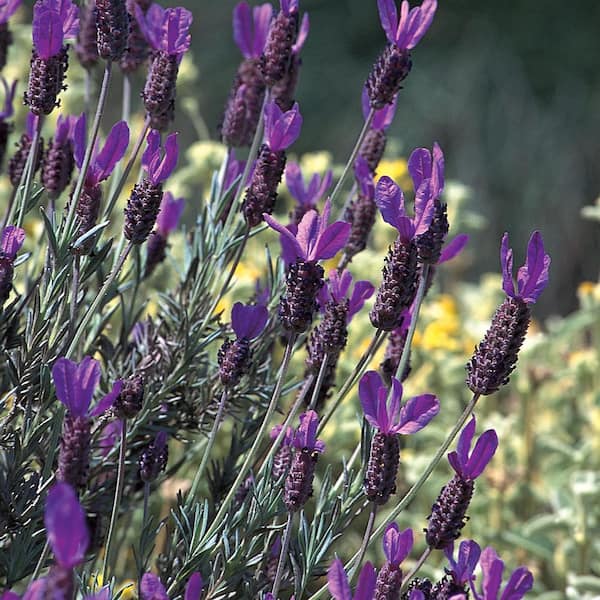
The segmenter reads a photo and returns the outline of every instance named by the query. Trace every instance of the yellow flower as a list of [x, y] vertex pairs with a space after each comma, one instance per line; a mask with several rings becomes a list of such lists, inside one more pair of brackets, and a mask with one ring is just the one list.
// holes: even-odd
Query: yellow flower
[[379, 164], [376, 175], [376, 180], [383, 176], [387, 176], [394, 180], [405, 191], [412, 188], [412, 182], [408, 174], [407, 160], [403, 158], [392, 160], [382, 160]]
[[254, 284], [257, 279], [262, 275], [262, 270], [258, 268], [257, 263], [240, 262], [236, 268], [235, 273], [236, 281], [241, 281], [245, 283], [249, 283]]
[[306, 177], [310, 177], [315, 173], [319, 173], [321, 174], [331, 167], [332, 159], [331, 153], [326, 151], [319, 152], [315, 152], [303, 154], [299, 161], [303, 173]]

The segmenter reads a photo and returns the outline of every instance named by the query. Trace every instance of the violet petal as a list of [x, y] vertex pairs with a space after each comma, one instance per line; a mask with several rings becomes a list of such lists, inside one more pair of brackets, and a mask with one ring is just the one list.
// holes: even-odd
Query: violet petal
[[202, 594], [203, 582], [202, 577], [200, 573], [196, 571], [192, 574], [188, 580], [185, 590], [184, 600], [200, 600], [201, 592]]
[[459, 234], [444, 246], [441, 253], [437, 264], [441, 264], [450, 260], [457, 256], [464, 248], [467, 244], [469, 240], [469, 236], [466, 234]]
[[298, 257], [305, 258], [304, 254], [303, 249], [298, 242], [296, 236], [285, 226], [281, 224], [272, 217], [266, 213], [263, 213], [263, 217], [265, 221], [270, 227], [276, 231], [281, 234], [281, 236], [286, 238], [288, 242], [295, 250]]
[[246, 338], [250, 340], [258, 336], [263, 330], [267, 322], [269, 314], [267, 308], [261, 305], [245, 305], [240, 302], [236, 302], [232, 309], [232, 318], [231, 316], [232, 327], [238, 338]]
[[410, 399], [401, 409], [400, 422], [396, 433], [406, 434], [413, 434], [425, 427], [438, 413], [440, 408], [439, 401], [435, 395], [429, 394], [423, 394]]
[[495, 551], [492, 547], [488, 547], [483, 550], [480, 559], [480, 564], [482, 572], [482, 589], [484, 598], [497, 598], [500, 588], [502, 580], [502, 574], [504, 567], [504, 563], [500, 560]]
[[548, 283], [549, 274], [550, 258], [545, 252], [542, 236], [538, 230], [532, 233], [528, 243], [526, 263], [518, 270], [517, 279], [517, 286], [519, 291], [519, 295], [526, 303], [535, 303]]
[[342, 561], [337, 557], [332, 563], [327, 573], [328, 589], [334, 600], [352, 600], [352, 594], [346, 573], [345, 573]]
[[169, 600], [167, 593], [160, 579], [155, 574], [148, 572], [142, 576], [139, 586], [140, 594], [140, 600]]
[[265, 3], [253, 8], [253, 17], [254, 31], [252, 45], [252, 55], [257, 58], [260, 57], [264, 49], [273, 13], [273, 6], [269, 3]]
[[404, 208], [404, 196], [402, 191], [398, 185], [388, 176], [383, 176], [378, 181], [375, 190], [375, 201], [381, 212], [384, 221], [389, 224], [398, 229], [399, 225], [399, 218], [405, 215]]
[[432, 167], [432, 159], [430, 151], [426, 148], [416, 148], [411, 154], [408, 160], [408, 170], [412, 179], [414, 190], [418, 190], [422, 183], [427, 179], [431, 179]]
[[24, 229], [12, 225], [6, 227], [2, 232], [0, 243], [0, 251], [12, 259], [14, 259], [24, 243], [26, 235]]
[[156, 221], [156, 228], [165, 238], [170, 233], [177, 228], [179, 221], [184, 209], [185, 203], [184, 198], [177, 198], [176, 200], [171, 192], [165, 192], [162, 199], [160, 211]]
[[95, 389], [100, 379], [100, 364], [95, 360], [87, 356], [78, 364], [66, 358], [58, 358], [52, 369], [52, 375], [58, 399], [66, 406], [71, 414], [76, 417], [81, 417], [87, 414]]
[[464, 471], [468, 478], [473, 479], [477, 478], [483, 471], [492, 458], [496, 451], [498, 446], [498, 438], [495, 430], [487, 430], [478, 439], [474, 447], [470, 457], [464, 467]]
[[233, 36], [236, 44], [245, 58], [249, 58], [253, 56], [253, 26], [251, 10], [248, 2], [239, 2], [235, 7], [233, 11]]
[[380, 21], [383, 29], [389, 42], [393, 44], [396, 40], [396, 31], [398, 24], [398, 18], [395, 0], [377, 0]]
[[35, 5], [34, 12], [32, 30], [33, 43], [38, 55], [43, 59], [48, 59], [56, 55], [61, 51], [63, 43], [63, 28], [61, 19], [58, 11], [50, 9], [42, 5]]
[[102, 414], [112, 407], [114, 402], [121, 392], [122, 387], [123, 383], [122, 380], [116, 380], [113, 384], [110, 392], [103, 397], [89, 414], [92, 417], [98, 416]]
[[415, 47], [430, 27], [437, 9], [437, 0], [424, 0], [420, 8], [418, 24], [410, 33], [410, 39], [407, 40], [406, 45], [407, 50]]
[[376, 572], [371, 562], [367, 561], [363, 566], [359, 575], [357, 585], [354, 596], [354, 600], [372, 600], [374, 597], [376, 582]]
[[500, 600], [520, 600], [533, 586], [533, 581], [534, 581], [532, 573], [526, 567], [518, 567], [511, 575], [507, 584], [502, 593]]
[[189, 31], [193, 20], [193, 15], [190, 11], [182, 7], [176, 7], [174, 8], [168, 8], [165, 12], [163, 19], [163, 30], [161, 42], [161, 49], [171, 55], [182, 55], [189, 49], [191, 42], [191, 36]]
[[514, 298], [516, 296], [512, 274], [513, 272], [513, 250], [508, 246], [509, 242], [508, 233], [504, 233], [501, 244], [501, 262], [503, 282], [502, 287], [507, 296]]
[[324, 232], [319, 236], [318, 243], [309, 256], [309, 260], [325, 260], [333, 257], [344, 247], [349, 237], [351, 230], [351, 224], [340, 221], [337, 221], [326, 228]]
[[94, 160], [96, 179], [96, 184], [108, 178], [114, 169], [116, 165], [123, 157], [128, 147], [130, 134], [128, 124], [124, 121], [120, 121], [112, 127], [101, 150], [96, 156]]

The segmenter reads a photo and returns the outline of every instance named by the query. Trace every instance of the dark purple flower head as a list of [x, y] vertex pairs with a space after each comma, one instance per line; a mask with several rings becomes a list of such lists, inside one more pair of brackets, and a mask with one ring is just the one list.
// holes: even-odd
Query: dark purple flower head
[[372, 600], [375, 592], [376, 578], [376, 572], [373, 566], [370, 562], [366, 562], [363, 566], [360, 572], [356, 590], [354, 596], [352, 594], [348, 578], [341, 560], [337, 557], [331, 565], [327, 574], [329, 592], [334, 600]]
[[191, 43], [191, 36], [189, 32], [193, 17], [191, 12], [183, 7], [169, 8], [165, 9], [154, 2], [145, 14], [139, 4], [135, 4], [136, 19], [147, 41], [155, 50], [164, 52], [170, 55], [176, 56], [180, 59], [189, 48]]
[[33, 24], [32, 29], [33, 42], [38, 55], [41, 59], [48, 59], [58, 54], [62, 49], [65, 37], [76, 37], [79, 26], [78, 14], [79, 10], [70, 0], [38, 0], [34, 6]]
[[262, 215], [269, 226], [280, 233], [283, 252], [288, 258], [294, 255], [298, 259], [310, 262], [332, 258], [345, 244], [350, 233], [351, 225], [340, 221], [328, 225], [331, 208], [329, 198], [326, 202], [321, 216], [314, 210], [310, 210], [305, 214], [294, 232], [278, 222], [266, 213]]
[[237, 4], [233, 12], [233, 30], [234, 40], [245, 58], [259, 58], [263, 52], [269, 29], [273, 13], [273, 9], [271, 3], [266, 3], [255, 7], [251, 9], [247, 2], [244, 1]]
[[165, 238], [173, 231], [177, 228], [179, 221], [184, 209], [185, 202], [184, 198], [177, 198], [176, 200], [171, 192], [165, 192], [163, 195], [158, 216], [156, 222], [156, 229]]
[[5, 24], [16, 11], [20, 6], [23, 0], [3, 0], [0, 4], [0, 24]]
[[3, 109], [0, 113], [0, 120], [5, 120], [11, 117], [14, 113], [13, 104], [17, 83], [15, 79], [10, 87], [8, 83], [4, 77], [0, 77], [0, 81], [4, 89], [5, 95], [4, 105]]
[[415, 192], [417, 194], [419, 189], [429, 180], [430, 183], [427, 189], [431, 199], [439, 198], [444, 188], [444, 182], [445, 162], [443, 153], [439, 145], [436, 141], [433, 146], [433, 151], [431, 152], [426, 148], [417, 148], [411, 154], [408, 161], [408, 169], [412, 179]]
[[[86, 184], [93, 188], [109, 177], [117, 164], [125, 154], [129, 143], [129, 127], [125, 121], [120, 121], [112, 127], [101, 150], [94, 149], [88, 171], [86, 175]], [[75, 162], [79, 169], [82, 168], [86, 147], [86, 116], [83, 112], [74, 125], [73, 141]]]
[[[366, 420], [383, 434], [402, 434], [406, 435], [418, 432], [423, 428], [438, 414], [440, 406], [437, 397], [431, 394], [425, 394], [411, 398], [405, 405], [401, 407], [402, 385], [396, 378], [392, 377], [392, 385], [391, 394], [377, 371], [369, 371], [362, 376], [359, 385], [359, 396]], [[391, 395], [389, 406], [387, 404], [387, 395]]]
[[437, 0], [424, 0], [421, 6], [409, 10], [408, 0], [402, 0], [399, 19], [398, 17], [395, 0], [378, 0], [378, 6], [381, 24], [390, 43], [395, 45], [400, 49], [405, 49], [409, 50], [415, 47], [429, 28], [431, 24], [437, 8]]
[[142, 163], [148, 174], [148, 178], [153, 185], [157, 185], [165, 181], [175, 169], [178, 158], [178, 145], [176, 132], [170, 134], [167, 138], [164, 145], [164, 154], [161, 148], [161, 136], [159, 132], [155, 130], [151, 130], [147, 137], [147, 147], [142, 157]]
[[407, 529], [401, 532], [397, 524], [393, 522], [386, 527], [383, 539], [383, 549], [387, 560], [393, 568], [398, 568], [411, 551], [413, 544], [413, 533], [411, 528]]
[[198, 572], [194, 572], [189, 578], [185, 589], [184, 600], [200, 600], [200, 598], [203, 586], [203, 580], [201, 574]]
[[286, 167], [285, 173], [286, 183], [292, 197], [302, 206], [313, 208], [323, 196], [332, 183], [332, 170], [326, 171], [322, 178], [317, 173], [313, 174], [307, 186], [306, 187], [299, 163], [291, 162]]
[[511, 575], [508, 582], [500, 595], [504, 565], [503, 561], [500, 559], [493, 548], [487, 547], [481, 554], [480, 563], [482, 574], [481, 592], [477, 591], [473, 583], [471, 583], [471, 587], [475, 600], [520, 600], [533, 587], [533, 575], [526, 567], [518, 567]]
[[454, 551], [454, 543], [450, 543], [444, 550], [445, 554], [450, 566], [450, 574], [454, 582], [460, 586], [470, 585], [475, 580], [474, 571], [480, 558], [481, 550], [479, 545], [474, 540], [466, 540], [460, 543], [456, 562], [453, 557]]
[[79, 502], [76, 494], [72, 487], [65, 483], [56, 483], [50, 488], [46, 500], [44, 515], [44, 521], [47, 533], [48, 542], [54, 554], [57, 563], [63, 568], [70, 569], [82, 563], [89, 544], [89, 534], [87, 526], [85, 513]]
[[427, 231], [433, 215], [434, 205], [429, 190], [430, 180], [426, 180], [418, 189], [415, 196], [415, 214], [414, 218], [409, 217], [405, 212], [403, 191], [390, 177], [384, 176], [378, 180], [375, 192], [375, 201], [381, 212], [384, 221], [396, 228], [402, 241], [409, 241], [415, 237]]
[[299, 4], [299, 0], [280, 0], [280, 6], [281, 10], [284, 14], [289, 15], [294, 12], [298, 12]]
[[369, 167], [367, 160], [362, 155], [358, 155], [354, 165], [355, 178], [361, 193], [365, 198], [373, 199], [375, 194], [375, 189], [373, 173]]
[[299, 110], [298, 103], [294, 103], [293, 107], [284, 113], [275, 101], [268, 103], [265, 110], [264, 138], [271, 151], [276, 151], [285, 150], [294, 143], [299, 136], [302, 124], [302, 117]]
[[[319, 293], [319, 303], [324, 310], [326, 303], [332, 300], [339, 304], [345, 300], [349, 294], [352, 281], [352, 276], [348, 271], [344, 271], [341, 276], [335, 268], [329, 272], [328, 284], [322, 287]], [[348, 324], [354, 315], [358, 313], [363, 306], [366, 300], [371, 297], [375, 290], [374, 286], [368, 280], [361, 280], [356, 282], [350, 295], [346, 320]]]
[[509, 242], [508, 233], [504, 234], [501, 245], [501, 261], [503, 277], [503, 289], [510, 298], [519, 298], [529, 305], [535, 303], [548, 283], [549, 269], [551, 260], [549, 255], [545, 253], [542, 237], [540, 231], [534, 231], [528, 243], [526, 260], [523, 266], [517, 271], [517, 285], [515, 290], [513, 279], [513, 251], [508, 246]]
[[169, 600], [166, 590], [163, 585], [158, 576], [150, 572], [146, 572], [142, 577], [139, 586], [140, 600]]
[[300, 425], [295, 433], [293, 441], [293, 446], [299, 450], [306, 449], [313, 451], [314, 450], [320, 453], [324, 452], [325, 448], [324, 442], [316, 438], [318, 426], [319, 425], [317, 412], [310, 410], [300, 415]]
[[232, 328], [239, 339], [245, 338], [251, 340], [259, 336], [264, 329], [268, 320], [269, 314], [267, 308], [262, 305], [245, 305], [241, 302], [237, 302], [233, 305], [231, 319]]
[[457, 445], [457, 450], [448, 454], [448, 460], [455, 471], [463, 480], [474, 480], [481, 474], [493, 456], [498, 446], [498, 438], [496, 433], [493, 429], [485, 431], [479, 438], [471, 453], [470, 450], [476, 426], [476, 421], [474, 416], [469, 423], [464, 427], [460, 435]]
[[60, 114], [57, 119], [55, 131], [53, 138], [55, 145], [61, 145], [66, 143], [74, 138], [75, 127], [78, 120], [76, 116], [64, 116]]
[[87, 355], [79, 364], [66, 358], [59, 358], [55, 363], [52, 369], [52, 375], [58, 399], [65, 405], [73, 417], [96, 416], [101, 414], [111, 407], [114, 401], [121, 391], [122, 383], [119, 379], [114, 383], [111, 392], [102, 398], [91, 412], [89, 409], [94, 393], [100, 379], [100, 366], [98, 362]]
[[[397, 94], [392, 103], [384, 106], [382, 109], [376, 110], [373, 118], [371, 122], [371, 128], [374, 129], [383, 131], [387, 129], [392, 122], [395, 115], [397, 103]], [[367, 88], [365, 85], [363, 88], [361, 100], [363, 117], [366, 120], [371, 110], [370, 101]]]
[[459, 234], [446, 244], [442, 250], [440, 257], [437, 264], [441, 264], [450, 260], [460, 254], [469, 241], [469, 236], [466, 234]]
[[7, 257], [14, 261], [18, 252], [24, 244], [25, 236], [25, 232], [22, 228], [14, 226], [7, 226], [2, 232], [0, 240], [0, 256]]

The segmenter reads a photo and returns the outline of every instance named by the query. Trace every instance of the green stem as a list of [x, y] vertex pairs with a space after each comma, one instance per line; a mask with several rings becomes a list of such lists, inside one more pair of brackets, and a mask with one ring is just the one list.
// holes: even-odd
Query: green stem
[[373, 530], [378, 506], [374, 503], [372, 503], [368, 521], [361, 546], [358, 552], [358, 557], [353, 567], [349, 572], [349, 579], [351, 582], [364, 558]]
[[79, 289], [80, 264], [81, 258], [79, 254], [76, 254], [74, 258], [71, 300], [71, 304], [69, 308], [70, 312], [69, 331], [69, 336], [72, 336], [74, 331], [77, 315], [77, 300]]
[[39, 146], [40, 136], [42, 124], [42, 117], [38, 117], [34, 134], [27, 159], [25, 171], [25, 179], [24, 184], [21, 190], [19, 211], [16, 223], [18, 227], [22, 226], [31, 186], [33, 182], [33, 178]]
[[145, 571], [145, 567], [143, 554], [146, 534], [145, 530], [148, 517], [148, 509], [150, 490], [150, 484], [147, 480], [144, 484], [143, 511], [143, 517], [141, 529], [140, 546], [140, 561], [142, 564], [141, 570], [138, 574], [138, 580], [142, 580], [141, 579]]
[[416, 575], [431, 553], [432, 551], [431, 547], [427, 547], [420, 557], [417, 562], [409, 573], [404, 578], [402, 582], [401, 588], [401, 592], [408, 584], [411, 579]]
[[277, 599], [277, 595], [279, 590], [287, 557], [292, 532], [294, 513], [292, 512], [288, 512], [288, 516], [280, 553], [276, 574], [272, 590], [272, 594], [273, 598]]

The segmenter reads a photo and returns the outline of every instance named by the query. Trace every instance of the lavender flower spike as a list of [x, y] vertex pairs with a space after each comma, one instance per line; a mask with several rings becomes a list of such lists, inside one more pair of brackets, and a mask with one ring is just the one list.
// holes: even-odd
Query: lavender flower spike
[[129, 28], [129, 17], [125, 0], [95, 0], [95, 5], [94, 12], [96, 24], [97, 48], [98, 55], [105, 60], [116, 62], [122, 57], [127, 48]]
[[331, 565], [327, 574], [329, 592], [334, 600], [372, 600], [375, 594], [376, 574], [374, 567], [370, 562], [366, 562], [363, 566], [359, 575], [356, 591], [354, 595], [352, 594], [347, 574], [345, 573], [342, 561], [337, 557]]
[[2, 231], [0, 242], [0, 311], [10, 295], [14, 274], [14, 263], [18, 252], [21, 248], [25, 239], [25, 231], [19, 227], [9, 226]]
[[413, 544], [413, 533], [411, 529], [407, 529], [401, 533], [397, 523], [390, 523], [385, 530], [383, 541], [383, 548], [387, 561], [380, 570], [377, 576], [375, 598], [381, 599], [394, 598], [399, 598], [403, 577], [400, 565], [411, 551]]
[[501, 594], [502, 577], [504, 569], [504, 563], [498, 556], [493, 548], [488, 547], [481, 552], [480, 564], [482, 575], [481, 592], [477, 591], [472, 581], [471, 584], [471, 590], [475, 600], [519, 600], [524, 597], [529, 590], [533, 587], [533, 575], [526, 567], [518, 567], [511, 575]]
[[58, 198], [67, 187], [70, 182], [74, 166], [73, 141], [73, 136], [76, 119], [74, 116], [67, 116], [59, 115], [57, 121], [55, 134], [51, 139], [47, 150], [44, 154], [42, 165], [41, 178], [43, 185], [50, 197], [54, 199]]
[[165, 470], [168, 460], [168, 452], [167, 435], [165, 431], [159, 431], [156, 436], [143, 450], [139, 459], [139, 468], [140, 478], [145, 482], [152, 482], [157, 479], [160, 473]]
[[291, 218], [293, 223], [298, 224], [305, 213], [309, 210], [314, 209], [316, 210], [317, 204], [326, 191], [330, 187], [332, 180], [332, 171], [329, 170], [321, 177], [315, 172], [306, 186], [299, 164], [297, 163], [289, 163], [285, 170], [286, 184], [291, 195], [296, 201], [298, 205], [294, 208]]
[[164, 586], [158, 576], [150, 572], [146, 572], [142, 577], [139, 586], [140, 600], [169, 600], [169, 597]]

